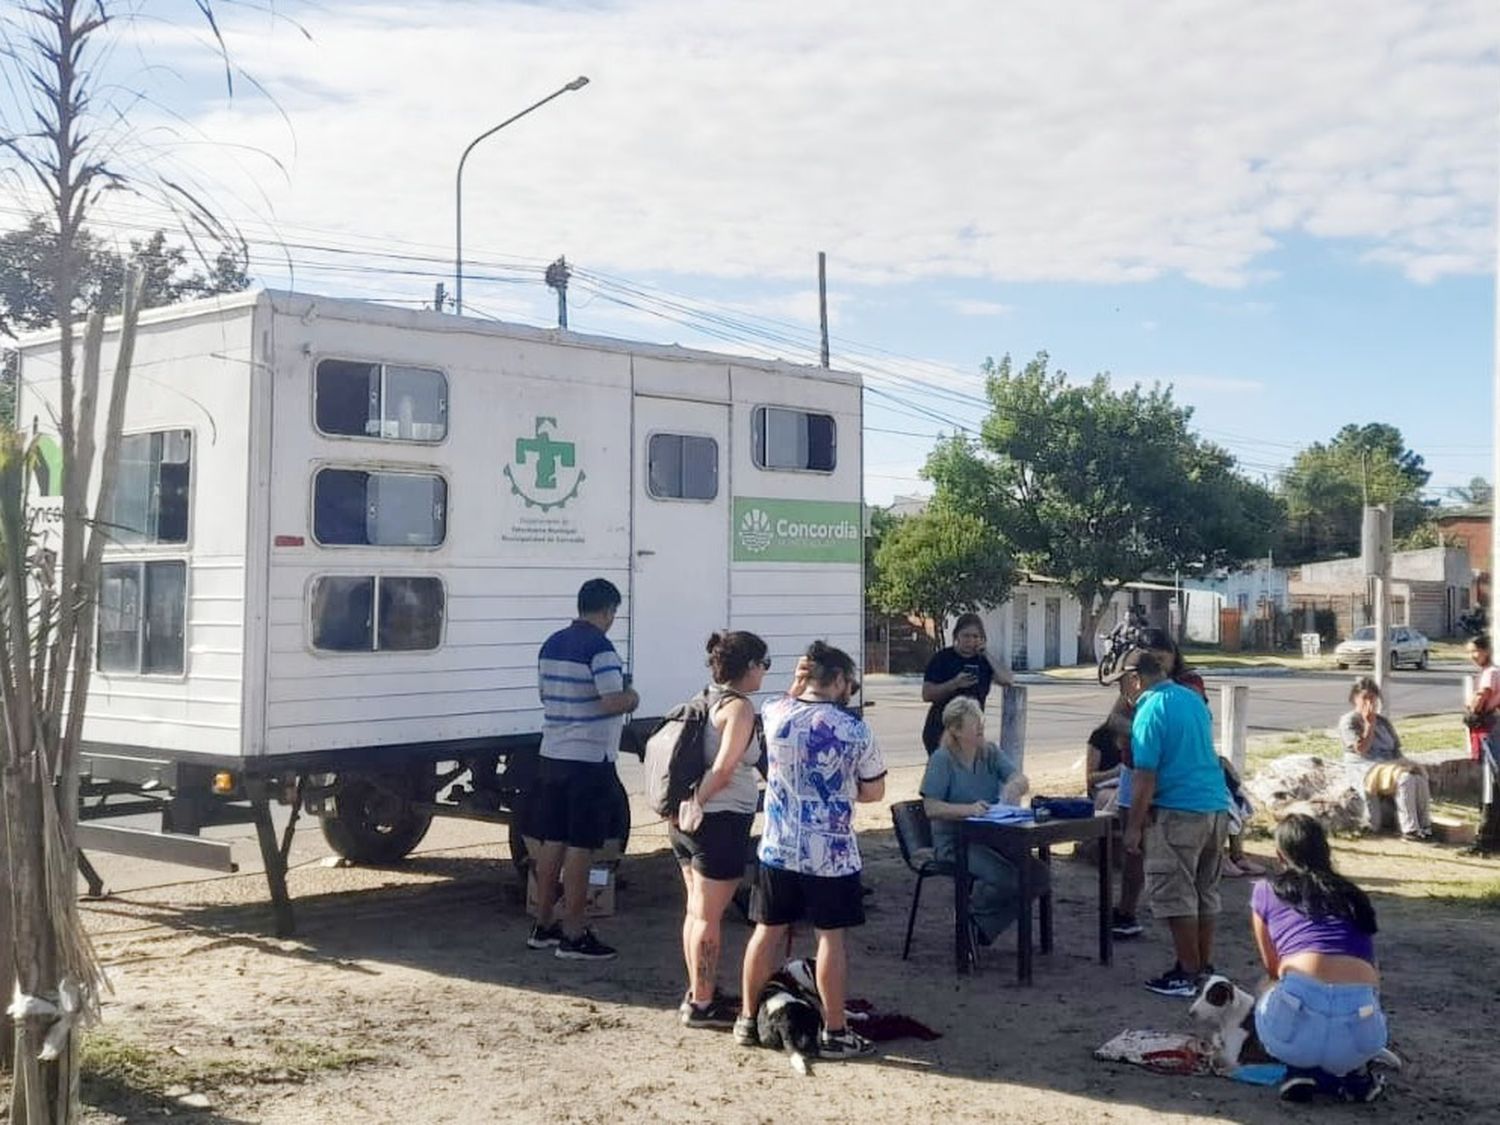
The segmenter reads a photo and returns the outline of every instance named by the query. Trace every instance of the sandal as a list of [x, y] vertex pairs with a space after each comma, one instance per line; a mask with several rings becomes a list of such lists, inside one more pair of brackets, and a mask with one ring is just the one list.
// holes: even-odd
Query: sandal
[[1245, 876], [1262, 876], [1267, 874], [1267, 869], [1260, 863], [1248, 857], [1242, 857], [1234, 863]]
[[1224, 877], [1235, 878], [1244, 876], [1248, 873], [1233, 860], [1226, 855], [1221, 862], [1221, 875]]

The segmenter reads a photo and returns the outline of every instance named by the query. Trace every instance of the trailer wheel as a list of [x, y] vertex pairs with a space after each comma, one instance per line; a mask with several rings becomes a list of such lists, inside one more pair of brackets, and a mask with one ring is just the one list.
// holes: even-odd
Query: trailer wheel
[[415, 812], [407, 800], [390, 790], [358, 777], [342, 780], [333, 798], [334, 814], [321, 819], [323, 836], [336, 853], [354, 862], [379, 865], [396, 863], [405, 858], [425, 836], [431, 823], [431, 815]]
[[[619, 840], [619, 853], [623, 854], [628, 846], [631, 826], [631, 815], [628, 792], [616, 776], [610, 811], [610, 826], [606, 842]], [[523, 817], [521, 801], [514, 811], [509, 826], [509, 843], [513, 862], [519, 874], [524, 878], [528, 870], [529, 852], [522, 829]]]

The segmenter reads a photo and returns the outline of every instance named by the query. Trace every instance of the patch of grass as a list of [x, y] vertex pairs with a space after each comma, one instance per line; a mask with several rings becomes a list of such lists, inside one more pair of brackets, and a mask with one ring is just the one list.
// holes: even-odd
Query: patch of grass
[[[1457, 714], [1398, 718], [1396, 724], [1404, 751], [1415, 754], [1433, 751], [1451, 751], [1456, 755], [1467, 754], [1466, 732]], [[1337, 759], [1343, 755], [1343, 746], [1337, 738], [1323, 730], [1306, 730], [1285, 734], [1250, 738], [1247, 747], [1247, 759], [1253, 767], [1286, 756], [1304, 754]]]
[[1471, 908], [1489, 912], [1500, 913], [1500, 880], [1490, 879], [1461, 882], [1419, 883], [1410, 885], [1407, 892], [1413, 897], [1444, 905]]
[[155, 1050], [106, 1028], [92, 1030], [84, 1039], [81, 1054], [81, 1080], [85, 1102], [103, 1108], [134, 1108], [171, 1104], [166, 1092], [176, 1086], [206, 1093], [226, 1086], [307, 1081], [319, 1074], [345, 1070], [377, 1060], [378, 1056], [368, 1051], [298, 1039], [276, 1040], [269, 1045], [269, 1054], [247, 1051], [198, 1057], [183, 1057]]

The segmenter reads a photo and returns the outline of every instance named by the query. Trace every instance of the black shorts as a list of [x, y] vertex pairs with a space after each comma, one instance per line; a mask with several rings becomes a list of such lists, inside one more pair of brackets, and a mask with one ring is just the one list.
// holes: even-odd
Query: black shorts
[[818, 930], [835, 930], [864, 925], [865, 919], [860, 873], [833, 877], [813, 876], [760, 864], [750, 902], [751, 921], [772, 926], [780, 926], [807, 919]]
[[602, 847], [608, 835], [617, 782], [616, 768], [613, 762], [584, 762], [544, 758], [540, 759], [535, 785], [529, 797], [524, 826], [525, 834], [545, 843], [565, 843], [570, 847], [594, 850]]
[[674, 853], [682, 865], [688, 865], [708, 879], [737, 881], [742, 878], [749, 858], [748, 842], [754, 815], [725, 811], [705, 813], [697, 830], [689, 835], [674, 825], [669, 827], [669, 839]]

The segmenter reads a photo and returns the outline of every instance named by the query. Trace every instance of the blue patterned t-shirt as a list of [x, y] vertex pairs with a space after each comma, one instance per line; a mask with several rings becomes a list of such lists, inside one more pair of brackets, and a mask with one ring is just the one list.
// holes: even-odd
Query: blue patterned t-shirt
[[758, 855], [762, 865], [822, 877], [840, 877], [860, 872], [861, 862], [852, 822], [858, 783], [876, 781], [885, 775], [886, 767], [869, 728], [861, 719], [832, 703], [804, 701], [786, 697], [769, 700], [761, 709], [767, 740], [768, 775], [765, 802], [765, 823]]

